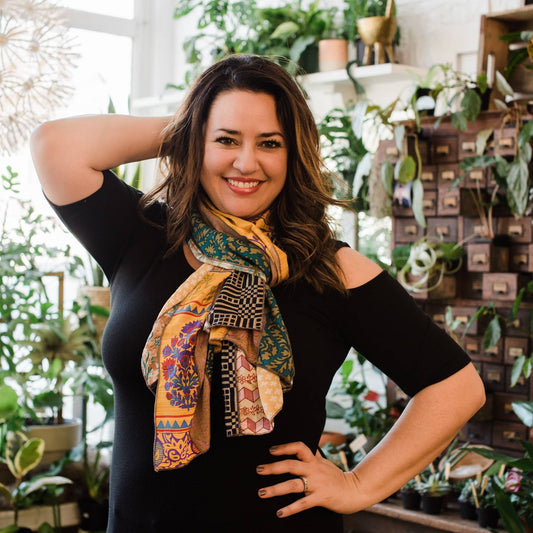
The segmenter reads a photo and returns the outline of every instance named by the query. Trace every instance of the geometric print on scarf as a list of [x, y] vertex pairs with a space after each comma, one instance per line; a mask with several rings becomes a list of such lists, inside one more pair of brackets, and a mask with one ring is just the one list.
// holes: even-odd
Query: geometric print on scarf
[[264, 280], [250, 273], [241, 271], [234, 271], [226, 280], [213, 305], [207, 319], [206, 327], [221, 326], [261, 331], [263, 327], [263, 313], [266, 289]]
[[237, 347], [229, 341], [223, 341], [220, 352], [221, 362], [221, 381], [224, 404], [224, 419], [227, 437], [235, 436], [240, 434], [240, 428], [238, 410], [237, 381], [235, 369]]

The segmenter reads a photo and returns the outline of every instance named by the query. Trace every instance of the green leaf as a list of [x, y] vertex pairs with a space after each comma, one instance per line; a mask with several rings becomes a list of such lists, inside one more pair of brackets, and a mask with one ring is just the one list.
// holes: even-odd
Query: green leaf
[[30, 481], [25, 485], [24, 492], [24, 497], [46, 486], [59, 485], [72, 484], [72, 480], [62, 476], [50, 476], [46, 477], [41, 477]]
[[520, 132], [518, 136], [518, 142], [519, 146], [523, 146], [529, 143], [533, 135], [533, 120], [529, 120], [529, 121], [525, 123]]
[[45, 444], [43, 439], [37, 438], [33, 438], [26, 441], [15, 457], [14, 463], [16, 470], [20, 473], [21, 477], [34, 468], [41, 462], [44, 451]]
[[459, 111], [451, 114], [451, 122], [453, 127], [458, 130], [461, 131], [465, 131], [467, 128], [468, 123], [467, 118], [467, 117], [464, 111]]
[[303, 36], [297, 38], [294, 42], [290, 49], [290, 59], [296, 63], [298, 63], [300, 59], [302, 54], [308, 46], [315, 42], [315, 36]]
[[496, 505], [506, 532], [511, 533], [525, 533], [525, 530], [521, 523], [520, 518], [508, 494], [501, 489], [497, 484], [493, 484], [492, 487], [494, 492]]
[[533, 401], [520, 401], [518, 402], [513, 402], [512, 405], [513, 410], [518, 417], [519, 417], [523, 424], [529, 427], [533, 427]]
[[399, 271], [406, 264], [410, 254], [411, 246], [410, 244], [406, 244], [395, 247], [392, 252], [392, 262]]
[[501, 328], [498, 317], [494, 316], [488, 325], [484, 333], [483, 340], [483, 345], [485, 350], [489, 349], [490, 347], [495, 346], [501, 337]]
[[499, 91], [506, 96], [513, 97], [515, 93], [503, 75], [498, 71], [496, 71], [496, 86]]
[[477, 310], [467, 323], [463, 331], [461, 338], [464, 338], [470, 328], [475, 321], [486, 311], [486, 307], [484, 305], [477, 309]]
[[489, 139], [493, 134], [494, 129], [486, 129], [479, 131], [476, 137], [476, 154], [480, 156], [484, 153]]
[[399, 125], [394, 127], [394, 139], [396, 147], [397, 148], [399, 153], [402, 154], [404, 153], [405, 125]]
[[423, 211], [423, 193], [424, 195], [423, 185], [420, 179], [414, 179], [412, 186], [412, 207], [414, 216], [417, 222], [421, 227], [426, 228], [426, 222]]
[[384, 161], [381, 166], [381, 178], [384, 186], [389, 196], [393, 196], [393, 189], [394, 171], [391, 161]]
[[12, 498], [12, 496], [11, 492], [7, 486], [6, 486], [2, 483], [0, 483], [0, 496], [2, 496], [9, 502], [11, 502]]
[[511, 374], [511, 387], [514, 387], [517, 383], [522, 373], [522, 370], [526, 359], [526, 355], [522, 355], [517, 357], [513, 364]]
[[16, 391], [9, 386], [4, 384], [0, 385], [0, 423], [4, 423], [5, 421], [9, 419], [17, 412], [18, 408], [18, 397]]
[[529, 190], [529, 173], [527, 163], [520, 159], [517, 159], [510, 164], [509, 172], [507, 176], [507, 196], [513, 212], [518, 215], [523, 215], [527, 206]]
[[474, 121], [480, 113], [481, 107], [481, 99], [477, 92], [472, 89], [467, 89], [463, 97], [461, 104], [461, 108], [465, 114], [465, 118], [470, 121]]
[[282, 39], [286, 39], [298, 33], [300, 26], [296, 23], [292, 21], [285, 21], [278, 25], [275, 29], [271, 36], [272, 40], [277, 38]]
[[523, 287], [519, 292], [513, 303], [513, 305], [511, 311], [509, 315], [509, 321], [513, 322], [516, 318], [518, 310], [523, 298], [525, 291], [525, 287]]
[[451, 242], [444, 242], [439, 244], [439, 248], [443, 255], [444, 259], [451, 261], [456, 261], [462, 258], [466, 254], [463, 248], [455, 243]]
[[396, 164], [394, 168], [394, 176], [395, 180], [403, 184], [405, 184], [413, 180], [416, 174], [416, 163], [412, 156], [402, 156]]
[[55, 533], [56, 530], [49, 524], [49, 523], [45, 522], [39, 526], [37, 533]]

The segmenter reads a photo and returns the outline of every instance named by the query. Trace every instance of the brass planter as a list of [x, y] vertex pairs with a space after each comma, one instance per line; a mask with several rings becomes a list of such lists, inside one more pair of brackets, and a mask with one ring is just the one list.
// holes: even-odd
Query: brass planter
[[386, 54], [388, 57], [389, 62], [394, 62], [393, 40], [397, 30], [397, 17], [377, 16], [358, 19], [357, 24], [358, 32], [365, 46], [365, 50], [363, 62], [365, 65], [369, 65], [373, 46], [375, 50], [375, 64], [386, 63]]

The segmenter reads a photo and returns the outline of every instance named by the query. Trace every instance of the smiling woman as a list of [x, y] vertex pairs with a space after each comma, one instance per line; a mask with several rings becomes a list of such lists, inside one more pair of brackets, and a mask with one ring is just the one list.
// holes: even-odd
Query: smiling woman
[[256, 218], [267, 210], [281, 191], [285, 183], [287, 171], [287, 150], [281, 128], [277, 118], [275, 100], [270, 94], [245, 91], [223, 92], [214, 100], [206, 127], [205, 150], [200, 182], [206, 194], [219, 210], [246, 219]]
[[[112, 306], [103, 339], [103, 358], [114, 383], [116, 412], [108, 533], [158, 533], [182, 530], [272, 533], [342, 532], [342, 513], [354, 513], [386, 498], [424, 468], [448, 443], [483, 402], [483, 384], [464, 351], [426, 316], [395, 280], [368, 259], [335, 240], [326, 215], [329, 206], [342, 204], [329, 196], [315, 122], [300, 88], [282, 67], [263, 57], [237, 54], [215, 63], [198, 78], [175, 116], [148, 118], [116, 115], [75, 117], [41, 125], [33, 135], [32, 151], [43, 188], [61, 218], [98, 261], [111, 281]], [[318, 445], [325, 419], [325, 398], [335, 373], [352, 346], [382, 370], [413, 399], [388, 435], [352, 472], [343, 472], [320, 455]], [[131, 188], [107, 170], [118, 164], [161, 155], [165, 180], [147, 195]]]

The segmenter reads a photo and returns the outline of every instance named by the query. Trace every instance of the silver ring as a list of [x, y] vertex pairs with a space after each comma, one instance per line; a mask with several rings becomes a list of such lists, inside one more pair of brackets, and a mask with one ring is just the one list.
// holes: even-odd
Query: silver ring
[[308, 492], [308, 482], [307, 478], [303, 476], [299, 476], [299, 477], [302, 481], [304, 485], [304, 489], [303, 490], [304, 493]]

